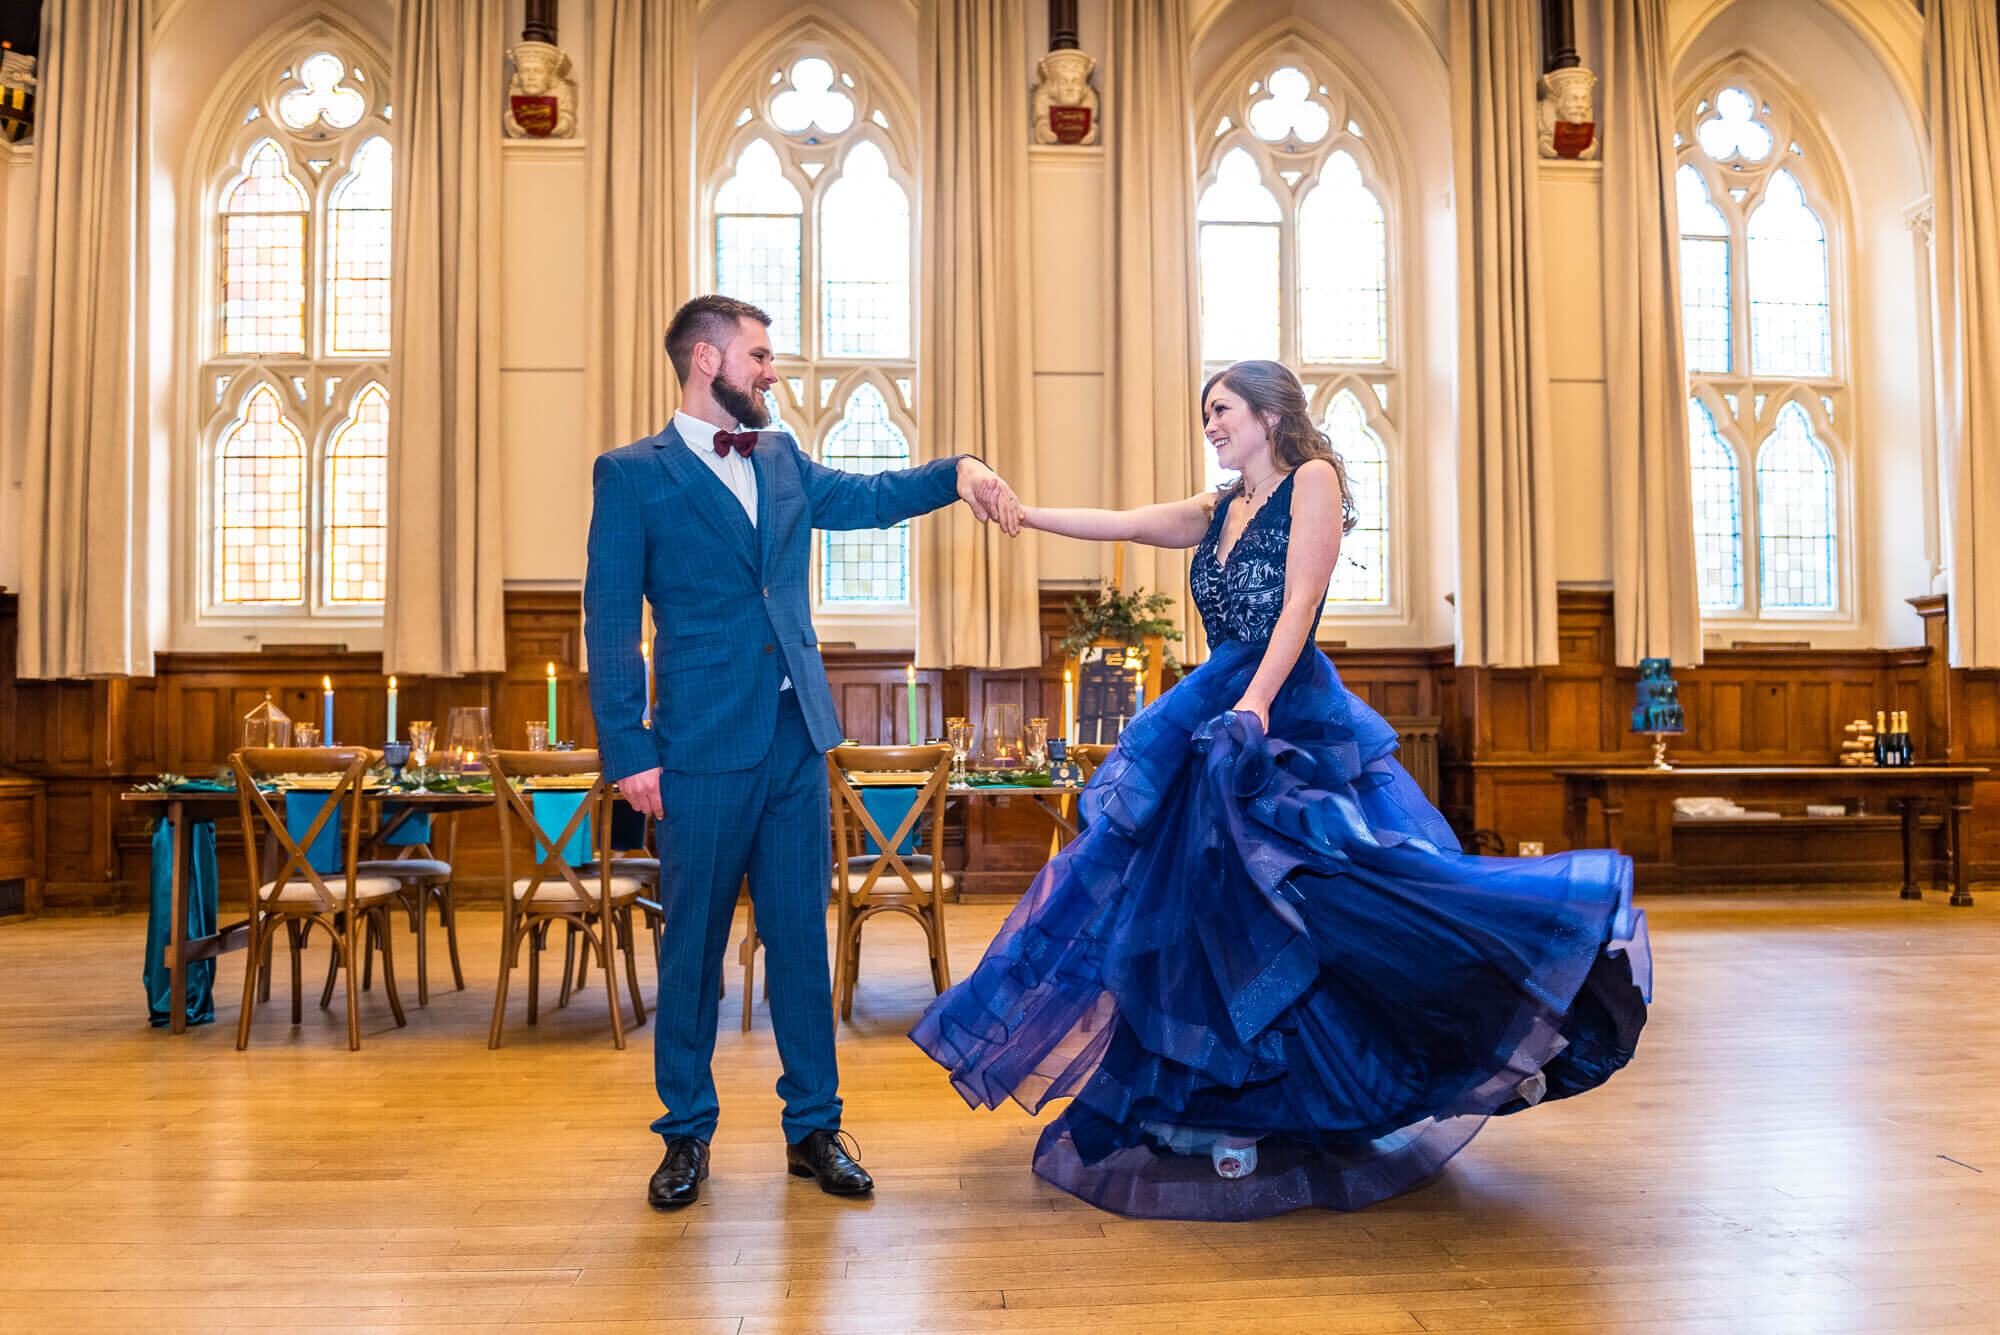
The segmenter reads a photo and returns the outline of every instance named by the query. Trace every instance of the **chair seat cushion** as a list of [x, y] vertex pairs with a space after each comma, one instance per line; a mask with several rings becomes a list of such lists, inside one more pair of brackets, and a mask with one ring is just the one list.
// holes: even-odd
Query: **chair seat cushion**
[[[875, 859], [871, 856], [848, 858], [845, 876], [836, 874], [832, 883], [836, 889], [845, 888], [848, 893], [858, 893], [862, 888]], [[869, 893], [876, 895], [910, 894], [909, 887], [892, 864], [886, 864]], [[901, 859], [916, 879], [922, 893], [928, 894], [932, 891], [931, 859], [921, 854]], [[955, 877], [948, 870], [940, 872], [937, 884], [942, 891], [950, 892], [956, 885]]]
[[439, 859], [410, 858], [406, 859], [363, 860], [356, 864], [360, 875], [383, 876], [404, 880], [451, 879], [453, 869], [449, 863]]
[[[533, 899], [538, 905], [553, 902], [577, 902], [579, 898], [570, 883], [558, 875], [544, 881], [535, 888]], [[610, 879], [610, 891], [614, 903], [628, 903], [640, 896], [643, 886], [638, 877], [614, 874]], [[586, 902], [596, 902], [601, 891], [601, 884], [595, 874], [585, 875], [578, 873], [588, 893]], [[516, 878], [513, 888], [513, 896], [518, 901], [526, 897], [533, 877]]]
[[[357, 901], [367, 903], [393, 897], [399, 893], [402, 884], [394, 879], [370, 875], [356, 875], [355, 894]], [[321, 904], [319, 895], [310, 882], [294, 876], [276, 896], [276, 902], [283, 904]], [[323, 876], [329, 893], [338, 904], [344, 899], [346, 883], [343, 875]], [[259, 887], [258, 896], [260, 901], [271, 902], [277, 882], [268, 882]]]

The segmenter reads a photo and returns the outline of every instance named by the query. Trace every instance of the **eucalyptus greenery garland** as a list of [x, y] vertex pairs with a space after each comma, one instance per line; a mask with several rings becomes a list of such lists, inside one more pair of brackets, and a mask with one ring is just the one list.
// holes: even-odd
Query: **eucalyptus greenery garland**
[[1176, 603], [1173, 596], [1164, 592], [1147, 593], [1142, 587], [1125, 594], [1106, 584], [1092, 597], [1079, 597], [1068, 603], [1069, 623], [1062, 647], [1072, 658], [1084, 649], [1103, 642], [1140, 646], [1146, 634], [1159, 634], [1163, 639], [1163, 666], [1168, 675], [1178, 677], [1183, 670], [1170, 645], [1184, 639], [1174, 620], [1162, 614]]

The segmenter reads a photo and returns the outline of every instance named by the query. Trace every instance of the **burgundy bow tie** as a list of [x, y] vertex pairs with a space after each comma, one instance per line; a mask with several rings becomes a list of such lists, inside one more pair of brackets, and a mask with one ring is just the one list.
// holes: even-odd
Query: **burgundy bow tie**
[[748, 457], [752, 452], [757, 439], [757, 431], [735, 432], [719, 431], [714, 436], [713, 449], [718, 456], [725, 456], [732, 447], [741, 456]]

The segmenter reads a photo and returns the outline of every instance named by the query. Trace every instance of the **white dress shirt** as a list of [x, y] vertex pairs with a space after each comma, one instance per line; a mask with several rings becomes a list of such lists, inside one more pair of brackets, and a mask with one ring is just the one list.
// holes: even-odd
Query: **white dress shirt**
[[730, 449], [719, 455], [714, 451], [714, 437], [721, 428], [684, 412], [675, 412], [674, 424], [685, 444], [717, 477], [742, 504], [753, 528], [757, 525], [758, 492], [755, 471], [750, 458]]
[[[755, 471], [750, 458], [730, 449], [719, 455], [714, 451], [714, 437], [721, 428], [684, 412], [675, 412], [674, 425], [686, 445], [716, 476], [741, 503], [753, 528], [757, 527], [758, 492]], [[793, 689], [791, 679], [787, 675], [781, 682], [780, 692]]]

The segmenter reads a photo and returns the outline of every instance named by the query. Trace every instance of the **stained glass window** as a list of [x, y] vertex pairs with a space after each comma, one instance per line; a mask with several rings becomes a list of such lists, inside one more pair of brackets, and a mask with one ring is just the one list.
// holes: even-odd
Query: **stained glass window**
[[1831, 458], [1816, 437], [1806, 411], [1794, 401], [1780, 408], [1775, 428], [1758, 451], [1756, 471], [1762, 604], [1767, 608], [1829, 610], [1838, 606], [1834, 477]]
[[384, 598], [386, 584], [388, 396], [380, 385], [370, 385], [356, 398], [352, 419], [335, 433], [329, 451], [328, 482], [327, 599], [334, 603], [379, 602]]
[[304, 594], [305, 449], [300, 433], [286, 418], [276, 392], [261, 383], [244, 400], [239, 418], [222, 437], [220, 452], [220, 524], [218, 528], [218, 599], [226, 603], [298, 602]]
[[[1727, 76], [1684, 109], [1676, 138], [1680, 159], [1676, 174], [1682, 318], [1687, 370], [1696, 394], [1689, 398], [1690, 459], [1700, 604], [1707, 615], [1753, 618], [1768, 614], [1837, 613], [1842, 606], [1842, 552], [1832, 423], [1846, 395], [1835, 361], [1835, 290], [1829, 262], [1829, 216], [1810, 204], [1812, 176], [1828, 158], [1812, 147], [1811, 129], [1791, 108], [1759, 94], [1747, 72]], [[1816, 419], [1805, 404], [1825, 409]], [[1747, 441], [1740, 454], [1731, 439]]]
[[1710, 409], [1698, 398], [1689, 398], [1689, 415], [1693, 503], [1700, 605], [1704, 611], [1736, 611], [1743, 607], [1742, 544], [1742, 513], [1739, 463], [1735, 454], [1721, 438]]
[[1224, 155], [1215, 178], [1197, 204], [1198, 244], [1202, 302], [1201, 323], [1204, 361], [1218, 362], [1280, 356], [1280, 223], [1283, 215], [1274, 196], [1261, 182], [1259, 170], [1248, 152], [1238, 148]]
[[[1295, 50], [1263, 67], [1249, 67], [1233, 101], [1216, 111], [1196, 213], [1202, 356], [1206, 375], [1251, 358], [1280, 361], [1299, 373], [1308, 404], [1341, 455], [1358, 511], [1358, 526], [1345, 536], [1327, 598], [1347, 614], [1393, 612], [1401, 599], [1393, 522], [1399, 440], [1391, 405], [1408, 401], [1395, 386], [1395, 297], [1391, 283], [1395, 192], [1364, 132], [1373, 119], [1359, 93], [1331, 71], [1315, 71], [1307, 52]], [[1206, 449], [1204, 467], [1211, 486], [1231, 479]]]
[[373, 615], [385, 596], [389, 398], [369, 376], [391, 349], [390, 263], [393, 159], [379, 73], [362, 55], [308, 47], [271, 67], [272, 82], [252, 105], [226, 108], [227, 135], [204, 163], [203, 179], [214, 182], [216, 298], [206, 309], [205, 359], [193, 371], [208, 417], [198, 470], [205, 500], [202, 585], [209, 610], [253, 606], [257, 616]]
[[[782, 386], [768, 396], [773, 428], [788, 430], [803, 449], [831, 467], [866, 472], [907, 465], [912, 456], [906, 412], [915, 400], [914, 225], [908, 172], [920, 145], [895, 130], [910, 118], [889, 110], [865, 69], [822, 46], [772, 62], [727, 92], [725, 105], [739, 109], [726, 131], [735, 156], [711, 198], [713, 290], [755, 303], [773, 316], [772, 341]], [[902, 617], [912, 601], [908, 525], [889, 531], [826, 534], [815, 548], [814, 585], [818, 603], [866, 613], [870, 604], [891, 606]], [[895, 390], [854, 379], [862, 366], [880, 374]]]
[[1762, 202], [1749, 217], [1747, 236], [1747, 275], [1749, 287], [1751, 352], [1756, 374], [1769, 376], [1824, 377], [1831, 373], [1831, 330], [1826, 240], [1822, 223], [1806, 202], [1797, 179], [1787, 170], [1773, 173]]
[[371, 138], [357, 151], [349, 175], [335, 187], [329, 209], [331, 280], [327, 303], [329, 315], [329, 351], [336, 356], [387, 355], [390, 335], [390, 243], [391, 149], [386, 139]]
[[[907, 522], [887, 530], [826, 531], [822, 534], [821, 599], [822, 603], [907, 602], [909, 597], [909, 527]], [[864, 382], [848, 396], [841, 419], [828, 434], [822, 454], [824, 464], [850, 472], [871, 473], [910, 466], [910, 445], [890, 419], [886, 400], [872, 384]]]
[[1683, 330], [1688, 372], [1728, 373], [1731, 369], [1731, 290], [1729, 229], [1726, 220], [1709, 198], [1706, 182], [1695, 165], [1683, 164], [1676, 173], [1681, 236], [1680, 246]]
[[309, 201], [304, 187], [290, 175], [285, 153], [268, 138], [255, 145], [246, 158], [243, 175], [224, 190], [221, 206], [224, 215], [222, 336], [225, 353], [274, 355], [305, 351], [305, 242]]
[[1383, 442], [1369, 426], [1361, 402], [1344, 388], [1330, 402], [1324, 425], [1335, 450], [1341, 457], [1357, 511], [1357, 526], [1343, 537], [1340, 558], [1329, 585], [1328, 602], [1386, 604], [1389, 600], [1388, 571], [1388, 517], [1387, 454]]
[[831, 357], [906, 358], [911, 353], [910, 225], [907, 195], [890, 176], [885, 155], [873, 142], [861, 141], [847, 154], [840, 177], [826, 189], [820, 212], [822, 350]]
[[785, 178], [776, 151], [760, 138], [747, 145], [739, 155], [735, 172], [716, 195], [715, 259], [718, 290], [758, 306], [772, 317], [771, 332], [775, 354], [797, 356], [801, 350], [800, 338], [803, 202], [797, 188]]
[[1322, 170], [1320, 184], [1307, 194], [1299, 210], [1299, 260], [1301, 275], [1301, 357], [1308, 362], [1380, 362], [1386, 355], [1388, 281], [1385, 218], [1380, 203], [1364, 183], [1357, 162], [1349, 152], [1335, 152]]

